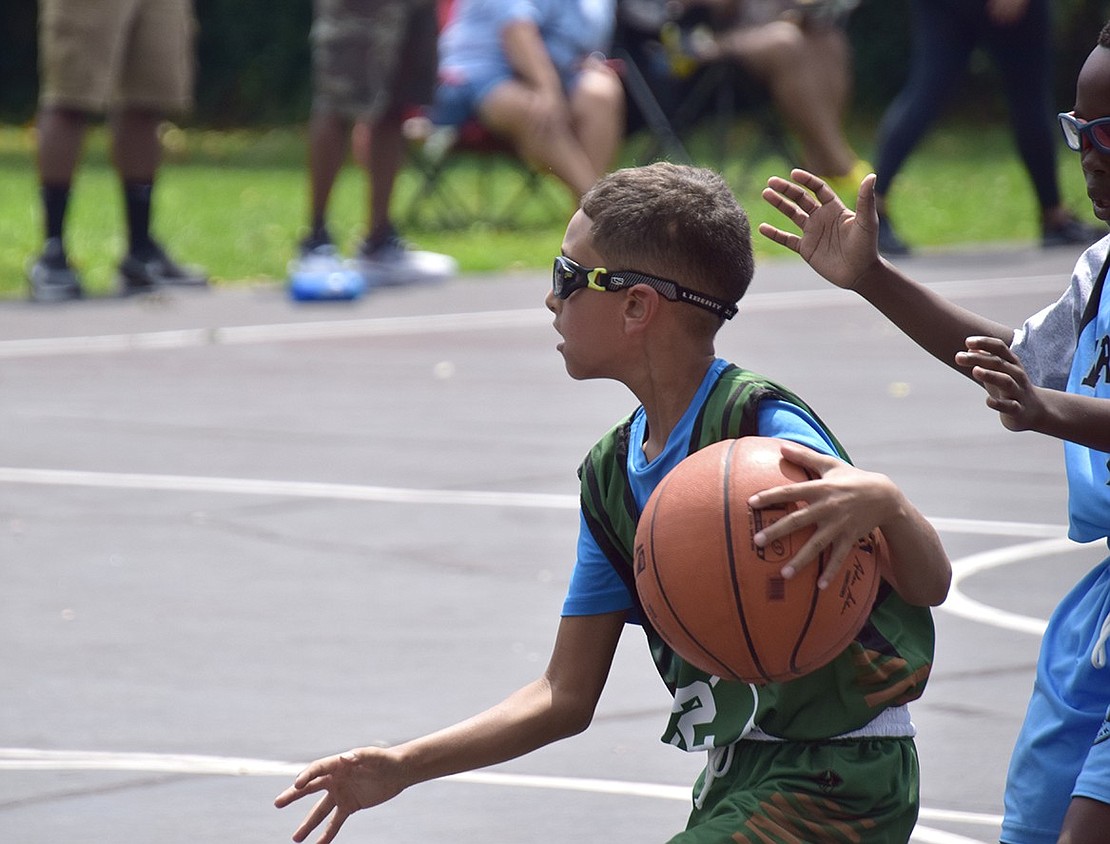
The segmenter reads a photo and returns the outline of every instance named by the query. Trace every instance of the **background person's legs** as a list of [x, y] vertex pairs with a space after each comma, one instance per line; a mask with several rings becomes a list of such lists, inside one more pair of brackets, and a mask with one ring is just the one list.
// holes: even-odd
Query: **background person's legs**
[[87, 125], [87, 115], [80, 111], [58, 107], [43, 107], [39, 112], [36, 123], [38, 137], [37, 163], [44, 218], [44, 249], [30, 268], [31, 298], [40, 301], [54, 301], [80, 297], [83, 293], [79, 276], [69, 263], [64, 242], [64, 227], [74, 174], [82, 152]]
[[998, 67], [1002, 86], [1008, 105], [1012, 132], [1019, 155], [1032, 183], [1038, 204], [1043, 244], [1047, 246], [1092, 243], [1105, 234], [1105, 228], [1081, 224], [1061, 200], [1057, 169], [1057, 148], [1059, 137], [1053, 116], [1059, 109], [1054, 107], [1052, 92], [1052, 64], [1051, 11], [1048, 0], [1031, 0], [1023, 19], [1011, 25], [991, 27], [987, 36], [987, 46]]
[[479, 105], [479, 117], [491, 131], [510, 139], [521, 158], [532, 165], [550, 172], [566, 184], [575, 196], [580, 196], [594, 184], [601, 174], [573, 130], [566, 102], [551, 102], [516, 80], [509, 80], [496, 86]]
[[625, 98], [622, 83], [614, 71], [602, 64], [588, 64], [579, 75], [570, 99], [573, 131], [596, 172], [600, 175], [606, 173], [613, 166], [623, 141], [625, 122]]
[[843, 176], [852, 172], [859, 158], [844, 137], [842, 123], [851, 83], [848, 44], [842, 31], [831, 27], [809, 30], [788, 21], [779, 20], [756, 26], [745, 26], [723, 31], [699, 50], [699, 57], [706, 61], [731, 60], [742, 65], [768, 88], [777, 110], [802, 147], [802, 166], [823, 177]]
[[318, 247], [331, 245], [332, 241], [326, 225], [327, 210], [336, 179], [346, 160], [351, 123], [340, 115], [315, 109], [310, 119], [308, 130], [308, 157], [311, 231], [301, 245], [302, 251], [311, 251]]
[[941, 4], [914, 0], [911, 4], [912, 53], [909, 76], [904, 86], [883, 115], [877, 132], [876, 151], [876, 202], [880, 220], [879, 247], [882, 254], [893, 255], [907, 254], [910, 248], [895, 233], [887, 215], [887, 196], [901, 167], [935, 122], [959, 79], [966, 69], [977, 38], [977, 30]]

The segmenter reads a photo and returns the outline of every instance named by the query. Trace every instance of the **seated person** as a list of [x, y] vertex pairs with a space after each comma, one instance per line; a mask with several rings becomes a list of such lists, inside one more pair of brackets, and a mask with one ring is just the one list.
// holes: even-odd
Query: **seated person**
[[457, 125], [474, 116], [491, 132], [508, 140], [523, 160], [539, 170], [548, 171], [565, 183], [576, 199], [610, 169], [616, 158], [624, 133], [624, 94], [618, 75], [605, 63], [601, 52], [609, 47], [615, 16], [615, 0], [456, 0], [450, 20], [440, 35], [440, 81], [430, 119], [434, 125]]
[[845, 138], [842, 123], [852, 90], [850, 46], [841, 22], [857, 0], [672, 0], [670, 33], [664, 33], [664, 43], [675, 44], [674, 33], [681, 29], [680, 49], [692, 59], [704, 63], [731, 61], [740, 65], [767, 87], [778, 112], [800, 145], [803, 168], [818, 174], [839, 193], [853, 199], [860, 180], [871, 171], [870, 165], [861, 160]]

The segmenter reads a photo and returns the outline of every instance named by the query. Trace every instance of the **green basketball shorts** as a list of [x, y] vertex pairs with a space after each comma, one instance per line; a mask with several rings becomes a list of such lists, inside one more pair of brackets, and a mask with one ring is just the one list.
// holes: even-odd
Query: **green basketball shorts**
[[[726, 772], [710, 777], [709, 788], [700, 808], [693, 809], [686, 830], [671, 839], [670, 844], [818, 844], [895, 844], [908, 841], [917, 820], [919, 801], [919, 770], [915, 746], [911, 737], [817, 742], [739, 741], [735, 746], [734, 756]], [[707, 777], [704, 771], [693, 792], [700, 796]]]

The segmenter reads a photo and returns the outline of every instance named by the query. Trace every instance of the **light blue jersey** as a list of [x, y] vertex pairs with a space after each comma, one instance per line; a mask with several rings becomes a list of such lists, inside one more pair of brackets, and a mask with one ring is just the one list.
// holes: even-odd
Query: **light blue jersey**
[[[1059, 604], [1051, 618], [1042, 642], [1034, 689], [1012, 757], [1007, 781], [1002, 841], [1006, 844], [1055, 844], [1071, 798], [1078, 795], [1110, 804], [1110, 667], [1106, 667], [1106, 642], [1110, 629], [1110, 557], [1086, 575]], [[1015, 335], [1013, 349], [1037, 385], [1110, 400], [1110, 286], [1105, 284], [1110, 238], [1105, 238], [1080, 257], [1070, 286], [1058, 302], [1031, 318]], [[1069, 493], [1069, 537], [1080, 542], [1103, 540], [1110, 534], [1110, 455], [1073, 443], [1063, 443]]]

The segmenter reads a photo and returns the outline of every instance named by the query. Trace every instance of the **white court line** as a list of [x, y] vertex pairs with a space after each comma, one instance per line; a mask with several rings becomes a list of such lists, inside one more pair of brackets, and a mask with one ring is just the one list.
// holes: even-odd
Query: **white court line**
[[61, 470], [0, 467], [0, 483], [101, 488], [105, 489], [208, 493], [343, 500], [427, 505], [432, 504], [564, 509], [577, 509], [579, 501], [577, 496], [561, 494], [523, 493], [471, 490], [431, 490], [336, 483], [283, 481], [261, 479]]
[[952, 614], [995, 626], [1039, 636], [1044, 634], [1047, 622], [1041, 619], [1020, 615], [986, 605], [963, 594], [959, 589], [960, 582], [973, 574], [1000, 566], [1044, 556], [1082, 549], [1087, 546], [1062, 537], [991, 550], [953, 561], [953, 577], [949, 595], [942, 608]]
[[[534, 508], [573, 510], [580, 506], [576, 495], [468, 490], [436, 490], [315, 482], [283, 481], [259, 479], [0, 467], [0, 483], [148, 491], [227, 494], [427, 505], [451, 505]], [[1036, 538], [1041, 541], [989, 551], [953, 562], [953, 579], [948, 597], [940, 609], [980, 622], [1040, 636], [1046, 627], [1043, 620], [1019, 615], [985, 605], [966, 596], [959, 589], [961, 581], [976, 572], [1046, 554], [1084, 547], [1065, 538], [1066, 527], [1055, 525], [937, 517], [928, 519], [939, 532]]]
[[[439, 490], [336, 483], [142, 473], [128, 473], [12, 467], [0, 467], [0, 483], [173, 492], [186, 492], [309, 498], [392, 503], [566, 509], [578, 509], [579, 496], [570, 494], [467, 490]], [[1066, 527], [1058, 525], [938, 517], [928, 519], [938, 530], [957, 533], [1037, 538], [1058, 538], [1065, 534]]]
[[[0, 483], [9, 483], [157, 491], [202, 492], [425, 504], [536, 507], [577, 509], [578, 497], [569, 495], [456, 490], [425, 490], [359, 485], [230, 478], [54, 470], [0, 467]], [[991, 608], [966, 597], [958, 589], [960, 581], [976, 572], [1050, 552], [1057, 552], [1079, 546], [1063, 537], [1064, 526], [961, 519], [931, 518], [938, 530], [962, 533], [1033, 537], [1041, 540], [972, 556], [955, 562], [952, 589], [943, 609], [980, 621], [1032, 633], [1041, 633], [1045, 622]], [[123, 770], [138, 770], [200, 774], [293, 776], [303, 767], [299, 764], [246, 759], [175, 755], [56, 752], [0, 748], [0, 770]], [[477, 784], [573, 790], [664, 799], [689, 800], [689, 789], [685, 787], [615, 781], [502, 774], [494, 772], [469, 772], [449, 779]], [[926, 809], [920, 811], [923, 820], [1000, 825], [999, 816]], [[918, 825], [912, 839], [923, 844], [980, 844], [972, 839]]]
[[121, 351], [182, 348], [213, 345], [236, 345], [283, 341], [425, 334], [471, 330], [499, 329], [550, 323], [551, 312], [538, 308], [524, 310], [479, 312], [420, 316], [252, 325], [146, 332], [128, 334], [41, 338], [0, 341], [0, 358], [34, 357], [61, 354], [113, 353]]
[[[72, 354], [115, 353], [129, 351], [175, 349], [215, 345], [235, 345], [307, 340], [426, 334], [536, 326], [550, 323], [552, 316], [544, 307], [526, 309], [412, 316], [184, 329], [124, 334], [37, 338], [0, 341], [0, 359]], [[754, 293], [743, 299], [742, 313], [831, 306], [866, 306], [862, 298], [830, 286], [813, 290]], [[972, 295], [991, 298], [1040, 289], [1051, 283], [1061, 285], [1061, 276], [1043, 275], [1017, 278], [973, 279], [933, 283], [926, 286], [946, 296]]]
[[[0, 747], [0, 771], [119, 771], [150, 772], [193, 775], [295, 777], [306, 764], [245, 758], [176, 754], [51, 750]], [[449, 776], [443, 780], [478, 785], [572, 791], [690, 802], [691, 787], [627, 781], [475, 771]], [[923, 807], [918, 816], [924, 820], [976, 825], [999, 826], [1003, 818], [998, 815], [947, 810], [936, 810]], [[922, 844], [982, 844], [977, 840], [918, 825], [911, 839]]]
[[[0, 467], [0, 483], [171, 492], [210, 493], [409, 504], [542, 508], [573, 510], [580, 506], [576, 495], [468, 490], [434, 490], [348, 484], [235, 478]], [[1046, 621], [987, 606], [966, 596], [960, 590], [961, 581], [977, 572], [1050, 553], [1058, 553], [1084, 547], [1067, 539], [1065, 526], [937, 517], [928, 519], [939, 532], [1036, 538], [1040, 541], [988, 551], [953, 562], [953, 578], [948, 597], [939, 609], [979, 622], [1034, 635], [1043, 635]]]

